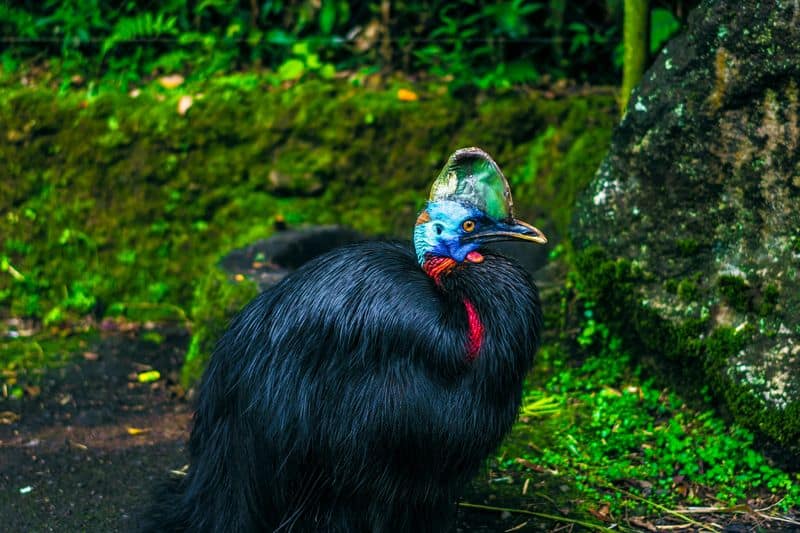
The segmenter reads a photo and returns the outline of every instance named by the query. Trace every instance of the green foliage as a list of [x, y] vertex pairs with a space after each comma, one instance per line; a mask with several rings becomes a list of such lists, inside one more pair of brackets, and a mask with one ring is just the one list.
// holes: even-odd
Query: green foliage
[[[0, 5], [0, 34], [14, 39], [14, 44], [0, 52], [4, 72], [13, 73], [28, 62], [38, 64], [45, 60], [65, 89], [73, 83], [73, 77], [103, 78], [105, 84], [126, 88], [154, 75], [179, 72], [199, 77], [234, 71], [242, 67], [266, 67], [276, 73], [276, 81], [291, 81], [308, 74], [330, 77], [336, 71], [402, 70], [411, 73], [423, 72], [453, 79], [451, 88], [470, 87], [488, 89], [538, 82], [546, 75], [548, 79], [568, 77], [604, 83], [614, 82], [619, 66], [614, 60], [621, 29], [620, 1], [609, 1], [602, 7], [573, 3], [521, 0], [490, 3], [465, 0], [456, 3], [421, 0], [388, 3], [341, 0], [268, 2], [205, 0], [198, 2], [171, 0], [160, 4], [128, 2], [117, 3], [49, 0], [42, 2], [16, 1]], [[654, 43], [659, 43], [674, 30], [675, 18], [663, 8], [653, 10]], [[308, 50], [301, 54], [293, 47], [301, 42]]]
[[192, 338], [181, 373], [181, 383], [187, 389], [198, 382], [216, 343], [226, 328], [230, 319], [248, 302], [259, 293], [254, 283], [247, 281], [237, 282], [228, 278], [223, 272], [217, 269], [211, 269], [207, 276], [197, 284], [191, 311], [194, 321]]
[[[639, 271], [635, 262], [611, 258], [598, 246], [592, 246], [576, 254], [576, 265], [581, 276], [587, 300], [595, 302], [597, 315], [606, 317], [609, 330], [623, 338], [627, 346], [638, 352], [659, 354], [657, 359], [648, 358], [649, 367], [659, 370], [686, 391], [697, 391], [704, 387], [717, 398], [723, 400], [737, 423], [762, 437], [767, 437], [792, 452], [796, 451], [800, 433], [799, 402], [791, 402], [782, 409], [771, 408], [751, 391], [737, 382], [728, 369], [731, 359], [749, 342], [754, 327], [767, 327], [763, 320], [758, 325], [744, 324], [735, 330], [713, 323], [709, 312], [701, 312], [697, 317], [671, 321], [662, 318], [647, 305], [638, 280], [647, 275]], [[766, 283], [761, 289], [740, 276], [722, 275], [716, 281], [716, 288], [721, 297], [721, 303], [740, 313], [763, 312], [776, 302], [779, 288]], [[671, 290], [684, 301], [701, 298], [700, 273], [687, 278], [673, 281]]]
[[178, 33], [176, 17], [168, 17], [161, 13], [154, 15], [148, 12], [132, 17], [124, 17], [119, 19], [114, 26], [110, 34], [104, 41], [101, 48], [101, 56], [105, 55], [114, 48], [122, 43], [135, 43], [140, 41], [155, 40], [160, 37], [167, 36], [173, 36]]
[[800, 477], [781, 471], [756, 451], [754, 434], [740, 426], [727, 424], [711, 410], [691, 407], [677, 394], [648, 377], [632, 356], [622, 348], [622, 343], [591, 311], [597, 307], [592, 301], [582, 300], [579, 293], [576, 303], [583, 309], [578, 338], [579, 351], [570, 358], [568, 346], [557, 342], [545, 346], [540, 354], [539, 371], [534, 374], [541, 386], [528, 388], [523, 405], [539, 406], [546, 400], [547, 415], [530, 422], [525, 415], [501, 450], [500, 466], [537, 478], [537, 483], [570, 487], [569, 503], [584, 502], [579, 508], [582, 512], [595, 511], [605, 503], [610, 505], [610, 521], [624, 521], [628, 515], [649, 515], [682, 506], [719, 506], [774, 501], [783, 511], [800, 506]]
[[279, 81], [292, 81], [297, 80], [309, 73], [315, 73], [324, 79], [329, 79], [333, 77], [335, 73], [335, 67], [329, 63], [322, 63], [319, 58], [318, 54], [311, 51], [309, 43], [305, 41], [294, 43], [291, 48], [292, 56], [280, 65], [276, 73]]
[[649, 50], [651, 54], [657, 53], [661, 48], [681, 27], [680, 22], [671, 11], [662, 7], [656, 7], [650, 11], [650, 37]]

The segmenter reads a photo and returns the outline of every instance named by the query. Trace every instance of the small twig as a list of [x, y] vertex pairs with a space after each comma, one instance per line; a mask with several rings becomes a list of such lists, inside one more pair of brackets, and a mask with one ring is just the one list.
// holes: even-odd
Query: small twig
[[519, 524], [517, 525], [505, 530], [505, 533], [509, 533], [511, 532], [520, 530], [524, 528], [528, 523], [528, 521], [526, 521]]
[[713, 527], [695, 520], [685, 514], [668, 508], [664, 506], [630, 492], [624, 489], [616, 487], [608, 487], [619, 491], [634, 499], [638, 500], [651, 506], [663, 512], [676, 517], [701, 529], [708, 531], [714, 531], [717, 529], [722, 529], [718, 526]]
[[758, 509], [755, 510], [755, 512], [765, 512], [778, 505], [783, 501], [785, 500], [785, 496], [781, 498], [775, 502], [765, 507]]
[[792, 519], [776, 516], [766, 514], [759, 511], [754, 511], [754, 514], [764, 519], [772, 521], [773, 520], [782, 522], [798, 526], [800, 526], [800, 522]]
[[174, 470], [170, 470], [169, 473], [176, 476], [186, 476], [188, 472], [189, 465], [187, 464], [178, 469]]
[[615, 532], [612, 529], [601, 525], [581, 520], [558, 516], [545, 513], [540, 513], [522, 509], [506, 508], [463, 502], [458, 502], [460, 507], [496, 512], [503, 512], [533, 516], [559, 522], [582, 526], [593, 530], [607, 532]]
[[698, 507], [680, 508], [675, 511], [686, 514], [701, 514], [724, 513], [733, 513], [740, 512], [744, 513], [753, 512], [753, 510], [748, 504], [740, 504], [740, 505], [721, 507]]
[[15, 280], [20, 281], [25, 281], [25, 276], [16, 269], [7, 261], [3, 261], [5, 269]]

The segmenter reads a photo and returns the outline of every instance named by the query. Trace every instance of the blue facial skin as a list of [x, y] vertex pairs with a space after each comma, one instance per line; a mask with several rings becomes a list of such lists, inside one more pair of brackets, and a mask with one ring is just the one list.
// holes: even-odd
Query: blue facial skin
[[[450, 200], [428, 202], [425, 209], [430, 217], [429, 221], [415, 226], [413, 239], [417, 258], [420, 265], [424, 263], [425, 255], [429, 253], [438, 256], [449, 257], [459, 262], [463, 262], [468, 254], [478, 248], [481, 244], [478, 240], [462, 241], [462, 239], [488, 225], [494, 225], [493, 221], [477, 208], [469, 204]], [[468, 219], [475, 223], [473, 231], [469, 232], [464, 229], [464, 223]]]

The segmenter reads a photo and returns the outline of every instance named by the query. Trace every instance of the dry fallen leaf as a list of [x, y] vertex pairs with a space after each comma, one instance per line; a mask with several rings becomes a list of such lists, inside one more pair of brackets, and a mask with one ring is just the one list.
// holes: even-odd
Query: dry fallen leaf
[[19, 420], [21, 418], [18, 414], [11, 411], [2, 411], [0, 414], [0, 424], [8, 425], [13, 423]]
[[60, 394], [57, 396], [57, 400], [59, 404], [63, 406], [71, 402], [72, 398], [71, 394], [67, 393], [63, 394]]
[[630, 524], [638, 528], [649, 531], [658, 531], [658, 528], [652, 523], [644, 519], [644, 517], [632, 517], [628, 519]]
[[178, 113], [182, 116], [185, 115], [188, 110], [193, 104], [193, 97], [189, 95], [183, 95], [179, 100], [177, 108]]
[[610, 509], [609, 505], [603, 504], [600, 508], [596, 510], [592, 509], [588, 509], [589, 513], [593, 515], [596, 518], [604, 522], [610, 521], [610, 514], [609, 516]]
[[179, 74], [172, 74], [174, 75], [163, 76], [158, 79], [158, 83], [163, 87], [167, 89], [173, 89], [183, 84], [184, 80], [183, 76]]
[[99, 359], [99, 355], [95, 352], [87, 351], [83, 353], [83, 358], [88, 361], [96, 361]]
[[419, 98], [416, 93], [412, 91], [407, 89], [402, 88], [397, 91], [397, 97], [400, 101], [404, 101], [408, 102], [413, 101], [417, 101]]

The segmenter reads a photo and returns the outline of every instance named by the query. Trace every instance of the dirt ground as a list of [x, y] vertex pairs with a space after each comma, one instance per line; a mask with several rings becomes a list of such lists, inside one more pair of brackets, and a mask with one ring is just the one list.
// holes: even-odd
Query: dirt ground
[[[146, 505], [152, 487], [186, 463], [184, 447], [191, 421], [191, 403], [181, 396], [174, 383], [189, 337], [184, 329], [173, 328], [156, 332], [164, 338], [159, 344], [143, 339], [142, 331], [108, 332], [92, 343], [67, 366], [49, 371], [45, 376], [35, 397], [0, 403], [0, 474], [0, 530], [12, 532], [53, 531], [57, 532], [88, 531], [106, 532], [135, 530], [138, 515]], [[502, 513], [460, 509], [458, 531], [504, 531], [526, 523], [526, 519]], [[466, 499], [472, 503], [519, 507], [520, 502], [503, 501], [491, 490], [485, 474], [470, 487]], [[140, 383], [136, 375], [151, 369], [159, 370], [163, 378], [151, 383]], [[528, 521], [526, 530], [535, 526]], [[547, 527], [540, 523], [535, 529]]]

